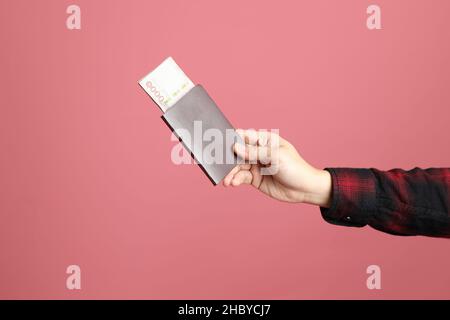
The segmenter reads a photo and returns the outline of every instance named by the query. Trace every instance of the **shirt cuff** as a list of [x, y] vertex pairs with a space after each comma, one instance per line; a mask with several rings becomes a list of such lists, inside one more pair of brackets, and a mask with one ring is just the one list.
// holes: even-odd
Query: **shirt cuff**
[[376, 179], [373, 173], [370, 169], [338, 168], [325, 168], [331, 174], [332, 180], [332, 199], [330, 208], [320, 208], [322, 216], [327, 222], [338, 225], [357, 227], [362, 227], [367, 225], [372, 215], [376, 209]]

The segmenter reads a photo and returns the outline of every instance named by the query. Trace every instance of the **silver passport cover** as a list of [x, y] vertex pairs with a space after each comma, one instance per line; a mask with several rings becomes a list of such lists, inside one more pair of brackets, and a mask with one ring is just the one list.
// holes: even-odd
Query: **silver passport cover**
[[[216, 104], [201, 85], [197, 85], [187, 93], [174, 105], [165, 112], [162, 118], [179, 139], [214, 185], [218, 184], [239, 162], [232, 149], [233, 142], [241, 141], [240, 136], [236, 133], [233, 127], [220, 110]], [[209, 129], [218, 129], [222, 134], [223, 140], [214, 143], [220, 143], [217, 148], [222, 150], [222, 159], [221, 163], [212, 163], [203, 157], [205, 147], [212, 143], [203, 139], [194, 138], [195, 133], [194, 126], [198, 134], [199, 123], [201, 123], [201, 131], [202, 135]]]

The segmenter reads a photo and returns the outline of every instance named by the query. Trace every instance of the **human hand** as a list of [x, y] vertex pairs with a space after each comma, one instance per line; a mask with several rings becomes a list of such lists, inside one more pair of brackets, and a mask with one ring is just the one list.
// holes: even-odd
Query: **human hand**
[[236, 130], [241, 137], [245, 144], [235, 143], [234, 152], [246, 162], [238, 165], [223, 179], [224, 186], [239, 186], [243, 184], [251, 185], [267, 195], [275, 199], [288, 202], [297, 202], [313, 204], [323, 207], [329, 207], [331, 199], [332, 182], [330, 173], [325, 170], [316, 169], [304, 160], [290, 143], [274, 133], [266, 131], [244, 130]]

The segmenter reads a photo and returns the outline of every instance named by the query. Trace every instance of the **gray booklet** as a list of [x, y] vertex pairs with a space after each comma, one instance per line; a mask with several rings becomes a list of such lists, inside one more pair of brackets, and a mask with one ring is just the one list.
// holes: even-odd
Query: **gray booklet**
[[[240, 137], [235, 131], [231, 124], [205, 90], [201, 85], [196, 85], [162, 115], [162, 118], [169, 127], [179, 139], [214, 185], [218, 184], [234, 167], [238, 164], [239, 160], [234, 153], [232, 148], [234, 143], [241, 141]], [[200, 133], [203, 137], [198, 137]]]

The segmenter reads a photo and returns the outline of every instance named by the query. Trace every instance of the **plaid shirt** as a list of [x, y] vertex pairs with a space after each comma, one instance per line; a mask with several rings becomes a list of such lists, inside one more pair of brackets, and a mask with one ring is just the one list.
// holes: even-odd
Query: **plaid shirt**
[[357, 227], [368, 225], [376, 229], [390, 234], [407, 236], [414, 235], [420, 235], [450, 238], [450, 168], [437, 169], [437, 168], [424, 169], [416, 168], [410, 171], [395, 169], [388, 171], [382, 171], [375, 169], [327, 168], [332, 177], [333, 192], [331, 205], [329, 209], [321, 208], [321, 212], [324, 219], [333, 224]]

